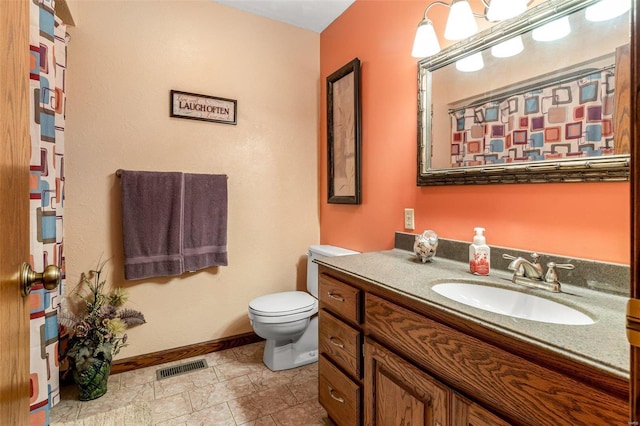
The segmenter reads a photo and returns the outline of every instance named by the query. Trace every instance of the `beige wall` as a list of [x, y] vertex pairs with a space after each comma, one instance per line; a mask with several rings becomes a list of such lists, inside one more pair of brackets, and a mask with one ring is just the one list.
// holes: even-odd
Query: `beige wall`
[[[319, 242], [318, 194], [319, 82], [319, 34], [238, 11], [207, 0], [193, 1], [78, 1], [71, 4], [77, 27], [70, 30], [66, 147], [65, 252], [68, 291], [77, 283], [81, 272], [94, 266], [100, 257], [112, 259], [107, 268], [109, 282], [129, 288], [132, 306], [141, 310], [149, 323], [129, 331], [129, 346], [120, 353], [121, 358], [222, 338], [252, 330], [247, 318], [248, 301], [261, 294], [304, 286], [307, 246]], [[229, 207], [228, 240], [229, 266], [209, 269], [177, 277], [124, 282], [119, 191], [119, 182], [113, 172], [120, 169], [224, 173], [228, 175]], [[235, 99], [239, 102], [237, 126], [169, 118], [169, 91], [173, 89]]]

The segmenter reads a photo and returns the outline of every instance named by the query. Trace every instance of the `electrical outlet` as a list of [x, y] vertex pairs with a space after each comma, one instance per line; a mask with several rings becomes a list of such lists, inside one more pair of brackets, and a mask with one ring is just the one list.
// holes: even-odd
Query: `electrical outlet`
[[414, 209], [410, 208], [405, 208], [404, 211], [404, 228], [409, 230], [413, 230], [415, 229], [414, 218]]

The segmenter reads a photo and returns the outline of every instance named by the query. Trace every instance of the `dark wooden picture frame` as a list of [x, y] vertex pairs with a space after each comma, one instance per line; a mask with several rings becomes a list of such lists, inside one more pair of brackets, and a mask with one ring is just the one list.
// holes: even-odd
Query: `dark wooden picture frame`
[[341, 204], [361, 204], [361, 111], [360, 88], [360, 60], [357, 57], [327, 77], [327, 117], [328, 183], [328, 203]]

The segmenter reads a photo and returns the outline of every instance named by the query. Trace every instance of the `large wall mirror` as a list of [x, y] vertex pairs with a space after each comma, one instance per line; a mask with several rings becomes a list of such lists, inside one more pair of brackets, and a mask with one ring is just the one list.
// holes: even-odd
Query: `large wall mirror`
[[[630, 11], [605, 21], [587, 11], [599, 0], [549, 0], [534, 6], [516, 18], [501, 22], [479, 33], [419, 62], [418, 123], [418, 185], [562, 182], [591, 181], [621, 181], [629, 179], [630, 151], [629, 126], [629, 71]], [[568, 25], [570, 31], [562, 38], [550, 42], [549, 23]], [[521, 43], [518, 54], [508, 56], [499, 50], [507, 41]]]

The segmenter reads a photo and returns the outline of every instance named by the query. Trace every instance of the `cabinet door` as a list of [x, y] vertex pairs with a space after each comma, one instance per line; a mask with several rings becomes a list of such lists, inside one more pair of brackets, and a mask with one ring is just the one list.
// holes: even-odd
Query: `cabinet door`
[[486, 409], [454, 392], [452, 398], [452, 426], [510, 426], [510, 424], [495, 415]]
[[367, 338], [365, 344], [365, 424], [382, 426], [393, 425], [418, 426], [426, 425], [431, 426], [449, 426], [449, 406], [450, 390], [433, 378], [372, 340]]

